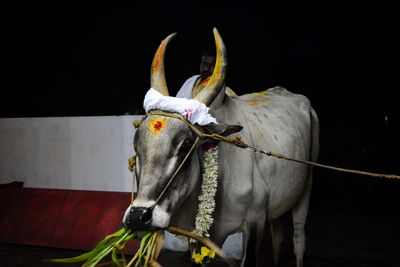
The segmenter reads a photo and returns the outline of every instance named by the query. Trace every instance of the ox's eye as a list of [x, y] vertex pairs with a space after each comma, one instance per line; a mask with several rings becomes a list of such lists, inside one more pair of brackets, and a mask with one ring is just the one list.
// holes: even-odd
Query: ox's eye
[[188, 153], [188, 152], [190, 149], [190, 144], [189, 140], [185, 140], [182, 144], [179, 150], [180, 153]]

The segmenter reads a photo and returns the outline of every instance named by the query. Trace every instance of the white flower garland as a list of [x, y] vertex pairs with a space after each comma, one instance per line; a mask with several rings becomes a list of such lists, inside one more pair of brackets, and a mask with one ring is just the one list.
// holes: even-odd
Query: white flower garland
[[[203, 163], [204, 171], [202, 177], [201, 193], [199, 197], [200, 205], [199, 203], [198, 212], [195, 221], [195, 228], [193, 232], [198, 235], [208, 237], [210, 236], [208, 232], [214, 220], [212, 214], [215, 208], [215, 196], [217, 191], [218, 163], [218, 147], [212, 147], [205, 152], [205, 158]], [[192, 243], [195, 240], [191, 240]]]

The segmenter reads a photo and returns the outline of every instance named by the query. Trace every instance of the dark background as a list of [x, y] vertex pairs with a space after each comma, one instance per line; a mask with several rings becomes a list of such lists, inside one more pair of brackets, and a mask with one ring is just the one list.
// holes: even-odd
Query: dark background
[[[176, 1], [131, 1], [127, 2], [81, 1], [32, 1], [5, 4], [2, 31], [3, 84], [0, 106], [0, 117], [85, 116], [143, 114], [142, 103], [145, 92], [149, 89], [149, 77], [151, 60], [161, 40], [173, 32], [179, 32], [168, 48], [166, 59], [166, 75], [170, 93], [175, 94], [187, 77], [198, 73], [201, 51], [213, 45], [212, 27], [217, 27], [227, 47], [229, 62], [228, 85], [239, 94], [263, 90], [279, 85], [308, 97], [319, 116], [321, 127], [321, 145], [320, 162], [350, 168], [386, 173], [400, 173], [398, 161], [399, 141], [398, 82], [389, 82], [397, 69], [395, 57], [397, 47], [394, 42], [398, 33], [395, 6], [364, 2], [360, 5], [325, 4], [321, 5], [264, 3], [223, 1], [182, 2]], [[391, 214], [398, 216], [400, 182], [339, 173], [317, 169], [314, 182], [312, 209]]]

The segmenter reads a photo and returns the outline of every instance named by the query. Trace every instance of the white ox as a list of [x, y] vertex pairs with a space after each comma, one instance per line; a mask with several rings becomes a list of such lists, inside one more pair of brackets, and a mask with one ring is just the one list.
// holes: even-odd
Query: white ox
[[[221, 246], [228, 235], [242, 230], [245, 234], [245, 253], [241, 266], [256, 266], [260, 247], [266, 222], [270, 221], [274, 260], [277, 265], [283, 238], [283, 230], [282, 215], [291, 209], [292, 213], [294, 232], [293, 237], [297, 266], [302, 266], [305, 247], [305, 235], [304, 231], [312, 183], [312, 169], [308, 166], [262, 155], [221, 142], [219, 145], [218, 188], [216, 196], [216, 208], [213, 216], [214, 222], [210, 230], [210, 239]], [[134, 147], [137, 154], [136, 166], [137, 170], [138, 191], [137, 198], [127, 210], [123, 220], [124, 226], [135, 230], [162, 229], [172, 225], [189, 231], [193, 230], [201, 182], [202, 163], [204, 155], [201, 145], [208, 140], [201, 140], [160, 201], [155, 205], [155, 201], [170, 179], [195, 141], [196, 135], [182, 120], [158, 115], [148, 115], [138, 128], [134, 138]], [[211, 124], [198, 128], [205, 132], [226, 135], [239, 131], [242, 139], [250, 145], [299, 159], [316, 161], [318, 152], [318, 141], [319, 129], [317, 116], [306, 97], [292, 93], [280, 87], [273, 88], [267, 91], [235, 97], [225, 96], [226, 51], [221, 38], [216, 30], [214, 30], [217, 49], [217, 59], [213, 75], [208, 85], [194, 97], [210, 107], [219, 124]], [[151, 79], [151, 86], [167, 96], [168, 90], [165, 83], [163, 58], [170, 35], [161, 44], [153, 60]], [[156, 136], [151, 128], [151, 120], [164, 121]]]

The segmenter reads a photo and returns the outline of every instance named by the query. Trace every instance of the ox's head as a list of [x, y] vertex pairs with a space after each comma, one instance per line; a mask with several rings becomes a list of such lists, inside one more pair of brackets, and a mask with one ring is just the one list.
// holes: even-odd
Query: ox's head
[[[134, 148], [136, 152], [136, 175], [138, 187], [137, 197], [126, 211], [123, 220], [123, 225], [133, 230], [144, 230], [164, 228], [170, 226], [172, 216], [196, 190], [200, 184], [201, 170], [201, 145], [208, 140], [201, 140], [196, 143], [197, 135], [189, 125], [180, 119], [162, 115], [150, 114], [145, 117], [137, 129], [134, 139]], [[213, 30], [216, 42], [217, 56], [215, 68], [209, 82], [194, 98], [203, 103], [210, 105], [223, 87], [226, 71], [226, 54], [224, 44], [216, 29]], [[164, 74], [164, 57], [166, 46], [173, 35], [170, 35], [162, 42], [155, 55], [151, 70], [151, 87], [157, 90], [164, 95], [169, 95]], [[204, 126], [194, 125], [204, 132], [211, 132], [226, 135], [242, 130], [240, 126], [230, 126], [212, 123]], [[192, 148], [193, 150], [169, 186], [167, 185]], [[165, 193], [160, 197], [165, 188]]]

